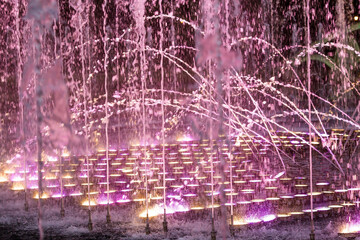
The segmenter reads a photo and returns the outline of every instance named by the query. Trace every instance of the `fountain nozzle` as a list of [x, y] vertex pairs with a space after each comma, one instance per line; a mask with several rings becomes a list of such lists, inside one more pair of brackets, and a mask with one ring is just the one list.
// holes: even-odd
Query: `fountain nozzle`
[[149, 221], [148, 213], [147, 212], [146, 220], [146, 224], [145, 231], [146, 235], [149, 235], [150, 234], [150, 230]]

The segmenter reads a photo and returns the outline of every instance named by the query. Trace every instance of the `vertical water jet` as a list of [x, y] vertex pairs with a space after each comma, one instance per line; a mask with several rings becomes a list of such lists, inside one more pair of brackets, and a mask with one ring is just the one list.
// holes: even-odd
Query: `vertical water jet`
[[160, 23], [159, 21], [160, 29], [159, 49], [160, 55], [160, 59], [161, 81], [161, 110], [162, 122], [161, 133], [162, 151], [163, 173], [163, 199], [164, 211], [163, 228], [165, 235], [166, 238], [168, 233], [168, 228], [166, 216], [166, 173], [165, 152], [165, 123], [164, 94], [164, 68], [163, 61], [164, 63], [163, 42], [163, 15], [162, 0], [158, 1], [160, 12]]
[[108, 99], [108, 55], [107, 42], [108, 40], [106, 27], [107, 15], [106, 8], [107, 4], [107, 0], [104, 0], [104, 1], [102, 5], [103, 15], [104, 13], [103, 20], [103, 31], [104, 37], [103, 35], [104, 55], [104, 71], [105, 79], [104, 77], [105, 97], [105, 130], [106, 152], [106, 173], [107, 201], [107, 211], [106, 220], [109, 225], [111, 223], [110, 208], [110, 181], [109, 177], [110, 173], [109, 164], [109, 135], [108, 131], [109, 121], [108, 106], [109, 108]]
[[[85, 62], [85, 55], [84, 44], [85, 46], [84, 37], [84, 33], [82, 29], [82, 17], [80, 14], [79, 18], [81, 47], [81, 69], [83, 85], [82, 88], [83, 92], [84, 118], [85, 140], [85, 155], [87, 182], [87, 187], [88, 209], [88, 229], [91, 231], [93, 228], [91, 213], [91, 209], [90, 188], [90, 179], [89, 158], [89, 136], [88, 115], [88, 111], [87, 90], [88, 92], [86, 85], [87, 81], [90, 76], [86, 79], [85, 67], [86, 69]], [[88, 3], [89, 5], [88, 0], [87, 0], [87, 5]], [[86, 43], [89, 44], [91, 43]]]
[[58, 154], [59, 168], [60, 188], [60, 216], [63, 217], [65, 216], [64, 204], [64, 200], [63, 195], [64, 197], [63, 190], [63, 158], [61, 150], [58, 150]]
[[20, 139], [22, 151], [24, 175], [24, 207], [25, 211], [29, 210], [28, 198], [27, 175], [27, 157], [26, 140], [25, 135], [24, 114], [25, 116], [24, 103], [25, 99], [24, 98], [23, 89], [22, 66], [23, 65], [21, 53], [21, 43], [20, 38], [21, 34], [20, 25], [21, 17], [20, 13], [21, 1], [19, 0], [15, 2], [16, 24], [16, 35], [17, 57], [17, 68], [18, 90], [19, 101], [20, 129]]
[[310, 31], [310, 0], [306, 0], [306, 4], [305, 8], [306, 14], [306, 53], [307, 53], [306, 57], [306, 61], [307, 65], [306, 64], [307, 71], [306, 69], [307, 75], [308, 106], [309, 130], [309, 157], [310, 179], [310, 205], [311, 223], [310, 240], [315, 240], [314, 216], [313, 213], [313, 173], [312, 150], [312, 134], [311, 107], [311, 72], [310, 67], [311, 67], [310, 44], [311, 40]]

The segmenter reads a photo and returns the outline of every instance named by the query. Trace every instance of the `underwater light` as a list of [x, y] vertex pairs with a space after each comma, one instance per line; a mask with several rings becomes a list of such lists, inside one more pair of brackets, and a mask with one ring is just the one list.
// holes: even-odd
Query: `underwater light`
[[[47, 193], [43, 193], [41, 197], [41, 199], [48, 199], [50, 197]], [[39, 194], [37, 193], [36, 193], [33, 198], [36, 199], [40, 198], [39, 197]]]
[[247, 225], [248, 223], [242, 219], [239, 220], [239, 219], [235, 220], [234, 219], [233, 225], [236, 226]]
[[107, 201], [107, 199], [100, 199], [102, 200], [98, 200], [98, 204], [101, 205], [113, 204], [115, 202], [112, 200]]
[[355, 223], [349, 222], [342, 226], [338, 234], [341, 237], [343, 237], [349, 240], [354, 240], [358, 237], [360, 237], [360, 223]]
[[[139, 217], [142, 218], [146, 218], [147, 216], [147, 211], [148, 213], [148, 217], [155, 217], [164, 214], [164, 209], [162, 204], [158, 204], [148, 209], [148, 211], [144, 210], [144, 211], [140, 213]], [[190, 210], [189, 208], [183, 205], [178, 202], [173, 202], [166, 206], [166, 214], [172, 214], [178, 212], [186, 212]]]
[[275, 220], [277, 216], [273, 214], [268, 214], [270, 215], [266, 215], [261, 218], [264, 222], [269, 222]]
[[4, 176], [0, 176], [0, 183], [8, 182], [8, 179]]
[[187, 136], [184, 136], [177, 138], [177, 141], [180, 142], [186, 142], [193, 141], [193, 139], [189, 136], [185, 135]]
[[14, 183], [14, 184], [11, 189], [11, 190], [16, 191], [20, 191], [25, 189], [23, 184], [18, 182]]
[[[89, 201], [88, 200], [84, 200], [81, 204], [83, 206], [89, 206]], [[96, 206], [97, 205], [95, 201], [94, 200], [90, 200], [90, 206]]]

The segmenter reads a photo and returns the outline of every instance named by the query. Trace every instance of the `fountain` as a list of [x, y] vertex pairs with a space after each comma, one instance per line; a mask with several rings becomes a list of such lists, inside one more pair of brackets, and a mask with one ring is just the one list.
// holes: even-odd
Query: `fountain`
[[358, 223], [350, 221], [352, 220], [350, 218], [348, 222], [343, 226], [338, 235], [341, 237], [345, 238], [349, 240], [354, 240], [358, 237], [360, 236], [360, 231]]
[[[73, 209], [86, 212], [87, 229], [96, 233], [103, 220], [98, 215], [105, 212], [108, 229], [122, 228], [120, 216], [131, 214], [130, 229], [141, 223], [146, 235], [158, 234], [161, 227], [165, 238], [175, 237], [174, 222], [201, 220], [211, 239], [236, 237], [254, 226], [271, 226], [300, 219], [308, 222], [307, 234], [314, 240], [319, 218], [338, 222], [345, 216], [358, 215], [360, 117], [358, 80], [360, 52], [358, 39], [360, 26], [358, 21], [359, 5], [356, 1], [324, 1], [325, 8], [308, 0], [287, 2], [265, 0], [260, 3], [212, 0], [192, 1], [156, 1], [140, 0], [95, 2], [91, 0], [29, 1], [14, 0], [0, 5], [12, 18], [2, 17], [10, 27], [2, 31], [4, 43], [0, 55], [2, 65], [0, 90], [5, 96], [0, 105], [1, 124], [0, 147], [0, 189], [22, 199], [28, 215], [37, 209], [40, 240], [46, 235], [48, 214], [44, 210], [50, 204], [59, 204], [61, 221], [71, 218]], [[338, 235], [353, 240], [359, 234], [349, 227]]]

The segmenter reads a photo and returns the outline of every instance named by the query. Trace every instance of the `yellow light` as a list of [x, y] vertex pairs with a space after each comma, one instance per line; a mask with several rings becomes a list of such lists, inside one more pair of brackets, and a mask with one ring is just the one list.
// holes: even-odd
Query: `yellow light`
[[194, 206], [196, 207], [191, 207], [191, 210], [202, 210], [205, 208], [201, 206]]
[[57, 179], [57, 177], [53, 175], [51, 176], [46, 176], [45, 179], [48, 180], [53, 180]]
[[0, 176], [0, 183], [3, 183], [8, 181], [8, 179], [4, 176]]
[[64, 184], [64, 187], [73, 187], [77, 185], [73, 183], [68, 183], [70, 184]]
[[221, 206], [219, 204], [216, 204], [212, 205], [208, 205], [207, 207], [208, 209], [213, 208], [218, 208]]
[[[312, 194], [313, 196], [317, 196], [323, 194], [320, 192], [313, 192]], [[308, 193], [309, 197], [311, 194], [312, 193]]]
[[[43, 193], [41, 197], [41, 199], [45, 199], [49, 198], [49, 195], [47, 193]], [[34, 199], [38, 199], [39, 198], [39, 194], [37, 193], [34, 195]]]
[[141, 202], [146, 200], [147, 199], [143, 198], [139, 197], [141, 198], [134, 198], [133, 201], [136, 202]]
[[64, 157], [69, 157], [70, 155], [70, 153], [66, 150], [64, 150], [61, 156]]
[[241, 219], [236, 219], [235, 221], [234, 219], [233, 225], [237, 226], [242, 225], [247, 225], [248, 224], [245, 220]]
[[354, 21], [358, 21], [359, 20], [359, 16], [354, 16]]
[[360, 230], [360, 224], [358, 223], [347, 223], [343, 226], [342, 227], [340, 231], [342, 233], [350, 233], [359, 232]]
[[329, 205], [329, 208], [341, 208], [344, 206], [340, 205]]
[[280, 218], [290, 217], [290, 214], [278, 214], [277, 217]]
[[24, 185], [23, 184], [19, 182], [15, 182], [12, 187], [11, 189], [14, 191], [19, 191], [24, 190]]
[[268, 197], [270, 198], [266, 198], [266, 200], [272, 201], [276, 201], [281, 199], [278, 197]]
[[[154, 217], [160, 215], [164, 212], [164, 209], [157, 205], [152, 208], [148, 209], [148, 217]], [[140, 213], [139, 217], [142, 218], [146, 218], [147, 214], [146, 210], [141, 213]]]
[[[89, 206], [89, 202], [87, 199], [82, 202], [82, 206]], [[97, 205], [95, 201], [94, 200], [90, 200], [90, 206], [96, 206]]]
[[291, 212], [288, 214], [293, 215], [301, 215], [305, 213], [303, 212]]

